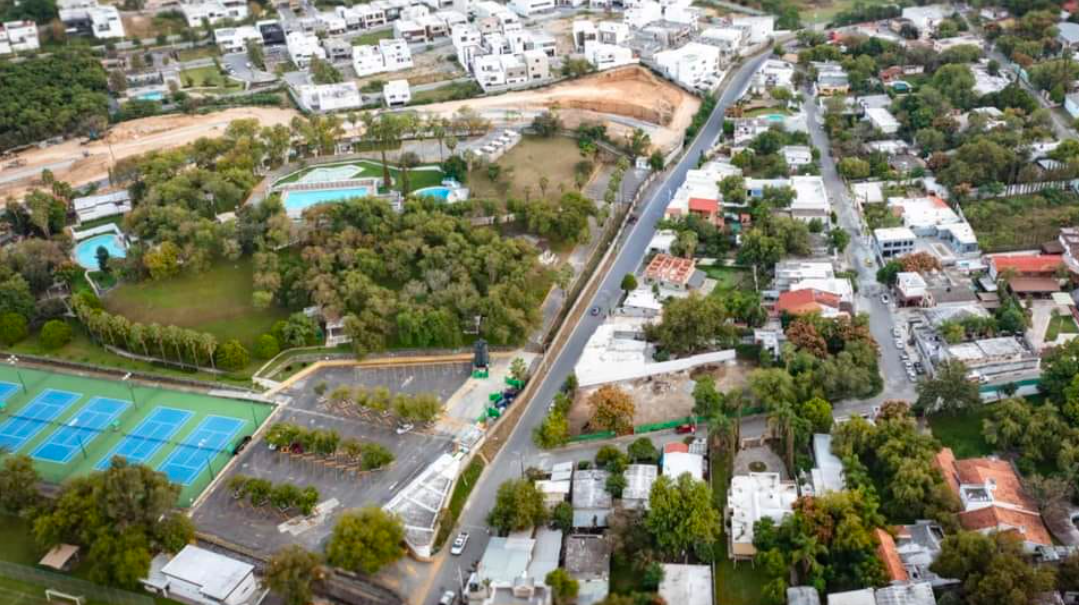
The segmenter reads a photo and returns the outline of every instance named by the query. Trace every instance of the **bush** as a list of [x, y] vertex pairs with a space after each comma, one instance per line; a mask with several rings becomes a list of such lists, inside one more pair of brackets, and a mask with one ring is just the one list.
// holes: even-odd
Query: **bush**
[[23, 316], [17, 313], [6, 313], [0, 316], [0, 343], [10, 346], [15, 344], [25, 339], [28, 334], [27, 319]]
[[55, 350], [67, 345], [72, 340], [72, 329], [65, 321], [59, 320], [50, 320], [44, 324], [41, 330], [40, 337], [40, 342], [46, 349]]
[[243, 346], [236, 340], [229, 340], [219, 346], [215, 355], [218, 368], [228, 371], [236, 371], [242, 369], [247, 366], [250, 360], [249, 354]]
[[256, 341], [253, 352], [256, 357], [262, 359], [270, 359], [277, 355], [280, 351], [280, 347], [276, 338], [270, 334], [263, 334]]

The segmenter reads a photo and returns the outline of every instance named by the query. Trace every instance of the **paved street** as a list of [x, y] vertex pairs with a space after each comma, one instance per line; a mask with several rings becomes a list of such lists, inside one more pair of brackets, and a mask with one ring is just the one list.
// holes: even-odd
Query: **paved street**
[[[485, 518], [494, 501], [498, 486], [503, 482], [518, 477], [522, 463], [526, 468], [539, 458], [540, 454], [531, 439], [532, 428], [541, 422], [547, 406], [566, 377], [572, 370], [588, 339], [604, 319], [586, 313], [575, 327], [562, 353], [556, 360], [509, 439], [475, 488], [460, 520], [461, 527], [472, 532], [466, 551], [459, 557], [439, 556], [434, 563], [433, 577], [426, 589], [414, 592], [413, 602], [435, 605], [443, 589], [457, 589], [459, 564], [463, 570], [481, 557], [488, 541]], [[702, 150], [710, 148], [721, 133], [724, 109], [740, 97], [748, 87], [751, 77], [768, 56], [762, 55], [749, 60], [733, 75], [716, 108], [698, 137], [676, 165], [669, 169], [665, 177], [653, 185], [642, 206], [639, 219], [630, 232], [612, 267], [589, 305], [608, 305], [618, 298], [622, 276], [635, 270], [643, 257], [673, 190], [683, 182], [687, 171], [694, 168]]]
[[[1032, 95], [1041, 106], [1049, 110], [1053, 129], [1058, 140], [1073, 139], [1079, 138], [1073, 128], [1070, 120], [1065, 112], [1059, 108], [1053, 108], [1033, 86], [1018, 77], [1019, 82], [1023, 89]], [[1002, 74], [1005, 70], [1004, 66], [1013, 64], [993, 46], [994, 48], [986, 53], [988, 58], [998, 61], [1002, 67]]]

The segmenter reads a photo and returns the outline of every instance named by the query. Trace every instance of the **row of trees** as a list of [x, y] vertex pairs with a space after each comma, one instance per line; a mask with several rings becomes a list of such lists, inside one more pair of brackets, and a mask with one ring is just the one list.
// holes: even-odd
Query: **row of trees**
[[250, 361], [249, 353], [236, 339], [219, 343], [214, 335], [172, 325], [146, 324], [130, 321], [120, 315], [111, 314], [102, 309], [99, 301], [90, 293], [84, 292], [72, 297], [72, 306], [78, 319], [98, 342], [121, 348], [135, 354], [155, 358], [167, 363], [234, 371], [244, 368]]
[[250, 477], [238, 474], [229, 479], [227, 486], [234, 500], [240, 500], [247, 499], [253, 507], [259, 507], [268, 503], [275, 507], [282, 512], [286, 512], [294, 508], [298, 509], [304, 516], [311, 515], [319, 500], [319, 491], [313, 486], [307, 486], [302, 489], [290, 483], [282, 483], [276, 484], [264, 479]]
[[266, 443], [281, 451], [300, 450], [323, 456], [359, 464], [362, 470], [376, 470], [389, 465], [394, 461], [394, 455], [384, 446], [375, 442], [362, 442], [353, 438], [342, 439], [336, 430], [310, 429], [294, 424], [282, 422], [274, 424], [268, 431], [265, 438]]
[[405, 393], [390, 394], [389, 388], [383, 387], [366, 388], [362, 386], [353, 388], [342, 384], [330, 391], [327, 396], [328, 401], [339, 406], [354, 406], [361, 409], [368, 409], [379, 412], [391, 411], [404, 421], [431, 422], [441, 413], [442, 404], [434, 393], [422, 393], [413, 395]]

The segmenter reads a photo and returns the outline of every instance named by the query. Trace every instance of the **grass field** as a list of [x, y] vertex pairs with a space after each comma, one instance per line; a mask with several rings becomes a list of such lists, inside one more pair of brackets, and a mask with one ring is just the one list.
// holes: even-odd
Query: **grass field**
[[190, 69], [181, 71], [181, 80], [185, 87], [202, 88], [217, 88], [239, 90], [242, 86], [229, 78], [219, 70], [216, 66], [209, 66]]
[[748, 284], [752, 284], [752, 278], [747, 270], [737, 267], [731, 267], [711, 265], [698, 266], [708, 277], [717, 281], [716, 291], [740, 288]]
[[[381, 162], [370, 160], [357, 160], [348, 162], [322, 164], [305, 168], [285, 176], [275, 182], [274, 187], [296, 182], [314, 170], [324, 168], [351, 166], [361, 169], [353, 178], [368, 177], [377, 177], [381, 178], [383, 174]], [[418, 189], [440, 185], [445, 175], [439, 170], [432, 170], [428, 169], [422, 170], [413, 169], [409, 174], [409, 180], [410, 190], [414, 191]], [[390, 169], [391, 178], [396, 189], [400, 182], [400, 171], [391, 164]], [[422, 168], [430, 168], [433, 166], [425, 166]]]
[[379, 40], [392, 38], [394, 34], [392, 29], [386, 29], [368, 33], [352, 38], [349, 43], [354, 46], [367, 45], [377, 45]]
[[[152, 468], [190, 474], [189, 484], [183, 486], [178, 505], [189, 506], [230, 458], [232, 448], [243, 436], [252, 434], [273, 410], [269, 405], [171, 390], [113, 380], [105, 380], [11, 366], [6, 364], [0, 367], [0, 382], [13, 386], [0, 385], [0, 393], [7, 392], [6, 409], [0, 416], [0, 441], [15, 453], [32, 455], [37, 470], [46, 481], [58, 483], [72, 476], [92, 473], [123, 444], [141, 451], [141, 462]], [[143, 420], [161, 415], [161, 406], [187, 416], [169, 432], [149, 432]], [[222, 417], [235, 424], [235, 430], [216, 438], [200, 425], [211, 416]], [[94, 423], [89, 410], [101, 407], [98, 397], [111, 399], [119, 409], [107, 420]], [[51, 403], [45, 412], [42, 405], [34, 400], [50, 389], [68, 395], [67, 403]], [[58, 448], [70, 458], [65, 462], [51, 455]], [[131, 433], [142, 438], [126, 440]], [[177, 447], [191, 438], [188, 447]]]
[[567, 192], [574, 189], [575, 165], [585, 159], [579, 153], [577, 144], [573, 139], [557, 136], [546, 138], [526, 136], [522, 141], [496, 162], [503, 170], [502, 183], [492, 182], [484, 170], [474, 170], [470, 173], [468, 185], [473, 198], [503, 199], [509, 197], [525, 200], [525, 188], [530, 189], [532, 197], [537, 197], [542, 194], [539, 185], [541, 177], [546, 176], [548, 180], [547, 196], [559, 195], [560, 183]]
[[[727, 537], [724, 531], [715, 552], [715, 587], [716, 605], [756, 605], [760, 603], [764, 585], [768, 580], [761, 570], [752, 566], [751, 562], [740, 562], [736, 565], [727, 555]], [[729, 453], [717, 449], [712, 450], [711, 483], [715, 506], [721, 510], [726, 506], [727, 494], [731, 479], [732, 460]]]
[[470, 80], [467, 82], [455, 82], [429, 90], [425, 90], [416, 92], [412, 95], [410, 105], [414, 105], [468, 99], [482, 94], [482, 88], [474, 81]]
[[934, 436], [945, 446], [951, 448], [958, 459], [991, 455], [995, 451], [985, 440], [982, 434], [983, 420], [989, 417], [993, 409], [993, 405], [986, 405], [972, 410], [967, 410], [958, 414], [937, 414], [928, 417], [928, 422]]
[[1039, 195], [1021, 196], [965, 202], [962, 207], [964, 214], [977, 234], [980, 248], [985, 252], [999, 252], [1039, 247], [1042, 243], [1056, 238], [1061, 225], [1073, 224], [1079, 217], [1079, 197], [1074, 194], [1060, 194], [1058, 202], [1054, 203]]
[[178, 51], [179, 60], [182, 62], [192, 61], [198, 59], [215, 57], [220, 55], [220, 53], [215, 45], [207, 45], [184, 49]]
[[1048, 324], [1044, 339], [1047, 342], [1055, 341], [1060, 334], [1072, 334], [1079, 333], [1079, 328], [1074, 319], [1070, 314], [1062, 314], [1053, 317]]
[[252, 279], [253, 265], [249, 257], [235, 261], [225, 261], [202, 273], [182, 275], [173, 279], [124, 284], [109, 293], [103, 301], [107, 311], [122, 315], [133, 322], [171, 324], [211, 333], [221, 342], [230, 339], [237, 339], [250, 350], [258, 336], [269, 331], [275, 322], [286, 317], [288, 312], [280, 308], [255, 309], [251, 302], [253, 288]]
[[849, 10], [857, 4], [869, 6], [888, 4], [890, 0], [822, 0], [818, 2], [806, 0], [799, 2], [802, 19], [811, 23], [827, 23], [838, 13]]

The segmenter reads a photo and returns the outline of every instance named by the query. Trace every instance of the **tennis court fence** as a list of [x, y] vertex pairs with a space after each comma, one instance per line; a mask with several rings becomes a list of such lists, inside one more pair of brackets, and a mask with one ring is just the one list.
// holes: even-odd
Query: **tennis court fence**
[[115, 605], [155, 605], [152, 597], [123, 590], [99, 585], [77, 578], [62, 574], [8, 562], [0, 561], [0, 577], [36, 585], [41, 587], [43, 596], [45, 589], [49, 588], [70, 594], [85, 597], [89, 600], [98, 601]]

